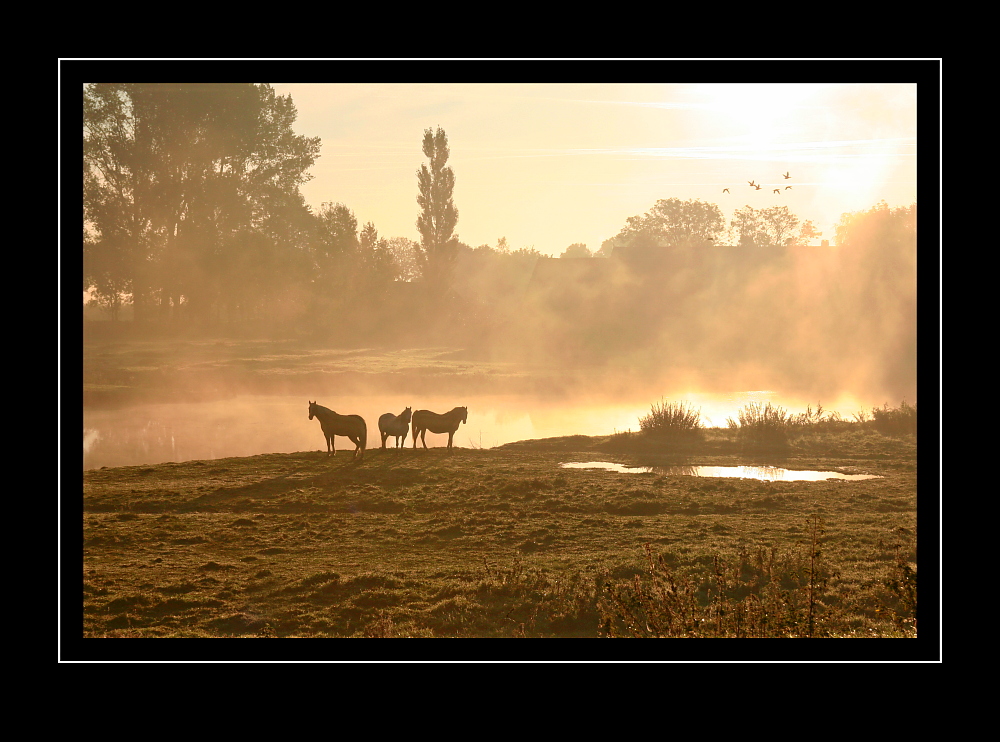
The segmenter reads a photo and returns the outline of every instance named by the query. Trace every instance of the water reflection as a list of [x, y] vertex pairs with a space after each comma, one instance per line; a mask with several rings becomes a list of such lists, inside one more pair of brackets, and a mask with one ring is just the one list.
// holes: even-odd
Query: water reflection
[[[84, 469], [275, 453], [325, 450], [325, 443], [318, 421], [308, 421], [306, 396], [243, 396], [220, 402], [152, 404], [122, 409], [84, 410]], [[369, 450], [382, 446], [376, 420], [385, 412], [397, 414], [406, 407], [444, 412], [458, 405], [469, 406], [468, 422], [459, 426], [453, 444], [465, 448], [489, 448], [520, 440], [571, 435], [606, 435], [618, 430], [637, 429], [637, 416], [648, 413], [648, 408], [621, 404], [555, 404], [523, 397], [478, 398], [394, 395], [363, 397], [339, 397], [321, 395], [318, 402], [342, 414], [359, 414], [367, 421]], [[446, 446], [448, 435], [426, 434], [427, 447]], [[353, 450], [354, 446], [346, 438], [336, 438], [337, 449]], [[407, 434], [403, 447], [412, 448], [412, 438]]]
[[[645, 395], [637, 399], [585, 400], [551, 400], [522, 395], [464, 396], [387, 394], [342, 396], [324, 393], [300, 396], [246, 395], [222, 401], [150, 404], [118, 409], [83, 409], [84, 446], [83, 469], [265, 454], [326, 450], [318, 422], [307, 420], [308, 397], [342, 414], [360, 414], [368, 422], [368, 449], [381, 446], [377, 420], [384, 412], [398, 413], [406, 407], [444, 412], [458, 405], [469, 407], [469, 420], [456, 431], [454, 445], [466, 448], [489, 448], [521, 440], [574, 435], [598, 436], [639, 429], [638, 419], [650, 412], [650, 402]], [[700, 409], [704, 423], [725, 427], [726, 416], [734, 416], [748, 401], [779, 401], [773, 391], [754, 391], [729, 394], [678, 393], [670, 398], [686, 399]], [[446, 446], [447, 435], [427, 434], [428, 447]], [[338, 448], [354, 449], [347, 439], [337, 438]], [[412, 447], [412, 439], [408, 435], [403, 445]]]
[[747, 478], [768, 481], [821, 481], [829, 479], [858, 480], [881, 478], [876, 475], [859, 474], [855, 475], [829, 471], [801, 471], [768, 466], [675, 466], [657, 467], [627, 466], [610, 462], [591, 461], [593, 462], [573, 462], [560, 464], [564, 468], [593, 468], [626, 473], [654, 473], [666, 476], [685, 476]]

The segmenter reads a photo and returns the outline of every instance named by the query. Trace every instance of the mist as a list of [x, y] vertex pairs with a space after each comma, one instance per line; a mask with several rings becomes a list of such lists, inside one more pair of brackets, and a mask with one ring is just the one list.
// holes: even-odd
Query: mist
[[[488, 208], [456, 200], [456, 183], [464, 182], [448, 163], [453, 144], [440, 126], [412, 132], [414, 164], [425, 163], [407, 172], [410, 206], [393, 196], [393, 213], [416, 213], [420, 239], [381, 235], [373, 221], [362, 224], [349, 204], [327, 200], [315, 212], [301, 192], [323, 147], [321, 137], [295, 133], [296, 106], [267, 84], [149, 85], [100, 83], [84, 88], [84, 284], [92, 296], [84, 317], [84, 409], [236, 400], [257, 395], [315, 400], [343, 414], [368, 413], [370, 437], [379, 413], [406, 408], [477, 406], [497, 420], [506, 394], [518, 415], [556, 404], [566, 420], [578, 409], [638, 409], [660, 400], [688, 401], [701, 395], [766, 393], [785, 406], [813, 403], [857, 405], [838, 411], [848, 417], [862, 406], [916, 402], [916, 208], [878, 205], [842, 217], [833, 244], [809, 245], [817, 231], [787, 210], [797, 197], [827, 213], [835, 201], [815, 163], [792, 168], [775, 158], [765, 138], [759, 144], [774, 171], [751, 175], [796, 183], [770, 192], [737, 173], [746, 163], [731, 156], [711, 169], [712, 188], [733, 197], [725, 206], [756, 199], [727, 220], [718, 204], [662, 197], [645, 216], [623, 217], [624, 226], [597, 251], [577, 242], [558, 259], [498, 238], [497, 247], [464, 244], [456, 230]], [[540, 226], [565, 220], [567, 209], [593, 224], [581, 203], [543, 206], [541, 201], [521, 207]], [[571, 430], [549, 425], [545, 431], [606, 435], [607, 429]], [[139, 117], [150, 136], [132, 136], [131, 118]], [[664, 149], [693, 158], [704, 148]], [[95, 447], [103, 434], [91, 431], [84, 436]], [[550, 173], [570, 173], [548, 158]], [[270, 129], [256, 126], [262, 118], [276, 122]], [[625, 426], [620, 415], [600, 417]], [[542, 434], [533, 422], [524, 434]], [[620, 137], [633, 130], [622, 121]]]

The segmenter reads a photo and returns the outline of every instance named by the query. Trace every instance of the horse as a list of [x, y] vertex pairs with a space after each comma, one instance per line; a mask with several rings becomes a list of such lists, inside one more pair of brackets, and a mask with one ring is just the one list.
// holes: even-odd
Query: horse
[[404, 411], [397, 416], [391, 413], [386, 413], [380, 416], [378, 423], [382, 441], [381, 447], [385, 450], [387, 437], [391, 435], [395, 437], [396, 447], [400, 449], [408, 432], [411, 418], [411, 408], [407, 407]]
[[341, 415], [310, 400], [309, 405], [309, 419], [318, 418], [327, 444], [328, 456], [335, 456], [334, 435], [347, 436], [357, 447], [352, 457], [363, 460], [367, 439], [367, 427], [363, 418], [358, 415]]
[[426, 410], [418, 410], [412, 414], [412, 429], [413, 448], [416, 448], [417, 436], [419, 435], [424, 448], [428, 448], [424, 439], [425, 434], [428, 430], [433, 433], [449, 433], [447, 448], [452, 448], [454, 434], [461, 423], [467, 423], [467, 407], [457, 407], [446, 413], [439, 414]]

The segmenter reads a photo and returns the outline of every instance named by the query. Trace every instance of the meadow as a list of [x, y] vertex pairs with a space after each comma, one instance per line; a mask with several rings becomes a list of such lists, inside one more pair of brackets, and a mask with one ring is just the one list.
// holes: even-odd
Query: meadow
[[[428, 436], [429, 449], [369, 449], [360, 463], [341, 447], [336, 457], [317, 450], [84, 471], [82, 486], [83, 638], [195, 637], [461, 637], [916, 638], [917, 490], [916, 410], [905, 403], [842, 419], [817, 412], [792, 416], [781, 410], [749, 409], [726, 428], [698, 428], [684, 403], [660, 400], [632, 432], [523, 441], [490, 449], [442, 448], [448, 436]], [[756, 465], [879, 475], [869, 480], [775, 481], [562, 468], [564, 462], [608, 461], [632, 465]]]

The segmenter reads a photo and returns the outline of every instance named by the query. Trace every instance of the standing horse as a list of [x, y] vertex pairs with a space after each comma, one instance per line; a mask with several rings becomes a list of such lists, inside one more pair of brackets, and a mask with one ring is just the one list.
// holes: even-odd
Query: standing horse
[[419, 410], [413, 413], [412, 418], [413, 431], [412, 429], [413, 447], [416, 448], [418, 434], [425, 449], [427, 447], [424, 438], [425, 434], [428, 430], [433, 433], [448, 433], [449, 437], [447, 447], [452, 449], [453, 437], [460, 424], [467, 422], [467, 407], [457, 407], [446, 413], [439, 414], [426, 410]]
[[357, 447], [352, 457], [363, 460], [367, 439], [367, 427], [363, 418], [358, 415], [341, 415], [310, 400], [309, 405], [309, 419], [318, 418], [327, 444], [328, 455], [335, 455], [334, 435], [347, 436]]
[[390, 413], [383, 414], [379, 419], [378, 424], [382, 440], [381, 447], [385, 450], [387, 437], [391, 435], [395, 437], [396, 448], [400, 448], [408, 432], [411, 418], [411, 408], [407, 407], [404, 411], [397, 416]]

